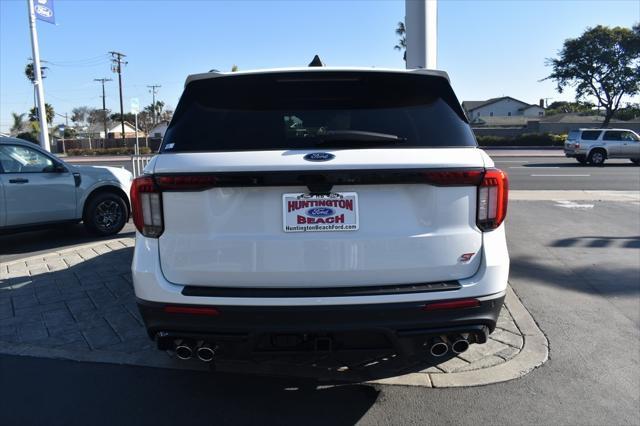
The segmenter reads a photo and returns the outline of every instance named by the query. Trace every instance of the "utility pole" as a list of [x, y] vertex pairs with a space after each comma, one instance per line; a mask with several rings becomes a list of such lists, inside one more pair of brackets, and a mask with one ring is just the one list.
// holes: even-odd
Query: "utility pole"
[[46, 116], [46, 106], [44, 98], [44, 93], [42, 79], [42, 73], [40, 63], [38, 40], [34, 4], [32, 0], [27, 0], [29, 16], [29, 24], [31, 35], [33, 59], [33, 68], [35, 79], [34, 84], [36, 89], [37, 95], [38, 106], [37, 110], [39, 118], [40, 128], [40, 144], [43, 149], [50, 152], [50, 146], [48, 134], [48, 126]]
[[151, 89], [149, 93], [152, 93], [152, 97], [153, 117], [153, 125], [157, 124], [156, 123], [156, 104], [155, 97], [157, 92], [157, 88], [161, 88], [161, 85], [148, 85], [147, 87]]
[[[104, 139], [106, 139], [107, 137], [108, 130], [107, 125], [107, 114], [106, 105], [105, 86], [105, 82], [112, 81], [112, 79], [102, 78], [98, 79], [94, 79], [94, 81], [99, 81], [102, 85], [102, 109], [103, 113], [104, 135]], [[103, 139], [103, 144], [104, 146], [104, 141]]]
[[112, 56], [112, 71], [118, 74], [120, 104], [121, 122], [121, 131], [122, 143], [124, 147], [126, 145], [125, 136], [124, 118], [123, 105], [122, 80], [122, 76], [121, 72], [123, 63], [125, 65], [128, 63], [122, 59], [127, 55], [114, 51], [109, 52]]

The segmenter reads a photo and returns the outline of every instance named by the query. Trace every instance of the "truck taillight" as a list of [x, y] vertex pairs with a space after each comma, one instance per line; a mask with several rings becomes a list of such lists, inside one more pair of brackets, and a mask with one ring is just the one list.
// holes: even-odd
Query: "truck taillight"
[[506, 216], [508, 200], [508, 180], [507, 176], [502, 170], [496, 169], [487, 169], [478, 190], [477, 217], [477, 226], [484, 231], [489, 231], [495, 229], [501, 225]]
[[133, 180], [130, 192], [134, 223], [138, 231], [147, 237], [156, 238], [162, 234], [163, 230], [162, 199], [162, 195], [151, 176], [141, 176]]

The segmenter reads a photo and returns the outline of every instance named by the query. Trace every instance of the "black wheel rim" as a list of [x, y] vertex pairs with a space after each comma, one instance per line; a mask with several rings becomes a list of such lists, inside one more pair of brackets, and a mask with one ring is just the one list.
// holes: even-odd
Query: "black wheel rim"
[[595, 164], [600, 164], [602, 163], [604, 159], [604, 155], [600, 153], [594, 153], [592, 156], [592, 162]]
[[115, 200], [106, 200], [101, 202], [96, 206], [94, 218], [95, 219], [95, 223], [98, 229], [105, 232], [111, 231], [118, 226], [123, 216], [122, 208]]

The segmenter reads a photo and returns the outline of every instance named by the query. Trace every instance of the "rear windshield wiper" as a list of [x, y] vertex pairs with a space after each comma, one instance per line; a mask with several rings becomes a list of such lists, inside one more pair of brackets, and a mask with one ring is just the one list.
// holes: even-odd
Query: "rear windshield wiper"
[[327, 142], [329, 143], [337, 141], [356, 142], [377, 142], [381, 143], [394, 142], [403, 142], [407, 140], [406, 138], [391, 134], [365, 131], [351, 130], [326, 130], [328, 131], [319, 132], [315, 137], [322, 143]]

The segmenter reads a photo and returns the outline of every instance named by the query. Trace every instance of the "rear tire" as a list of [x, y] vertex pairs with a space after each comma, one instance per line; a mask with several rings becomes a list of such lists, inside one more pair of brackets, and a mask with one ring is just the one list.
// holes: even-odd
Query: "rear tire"
[[636, 159], [630, 159], [630, 160], [633, 164], [638, 165], [640, 166], [640, 158]]
[[84, 224], [88, 231], [94, 234], [102, 236], [107, 236], [117, 234], [124, 226], [128, 218], [128, 210], [125, 200], [117, 194], [105, 192], [93, 196], [88, 200], [83, 219]]
[[591, 165], [596, 166], [603, 166], [606, 158], [606, 153], [604, 150], [600, 149], [595, 149], [589, 154], [588, 161]]
[[582, 165], [583, 165], [587, 164], [587, 160], [586, 156], [582, 155], [578, 155], [577, 157], [576, 155], [576, 160]]

